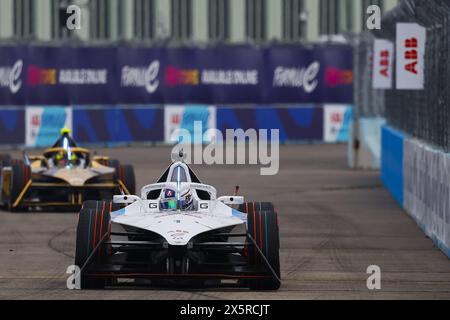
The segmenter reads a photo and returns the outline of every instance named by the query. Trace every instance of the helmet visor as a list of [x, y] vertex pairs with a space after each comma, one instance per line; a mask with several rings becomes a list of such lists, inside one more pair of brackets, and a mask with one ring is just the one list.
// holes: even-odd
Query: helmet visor
[[177, 208], [177, 201], [174, 199], [166, 199], [161, 201], [161, 210], [176, 210]]

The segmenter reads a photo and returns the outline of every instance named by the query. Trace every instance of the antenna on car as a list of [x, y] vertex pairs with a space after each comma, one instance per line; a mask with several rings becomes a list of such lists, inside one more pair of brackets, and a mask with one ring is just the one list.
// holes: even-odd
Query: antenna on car
[[185, 158], [186, 160], [187, 155], [183, 150], [183, 148], [179, 149], [181, 150], [174, 150], [171, 155], [171, 160], [174, 162], [184, 162]]
[[28, 156], [28, 155], [24, 149], [23, 152], [23, 158], [26, 165], [29, 166], [30, 164], [30, 160]]

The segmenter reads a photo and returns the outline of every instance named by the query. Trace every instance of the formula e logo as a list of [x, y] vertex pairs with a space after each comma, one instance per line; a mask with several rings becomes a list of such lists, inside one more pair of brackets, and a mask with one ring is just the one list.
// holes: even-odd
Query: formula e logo
[[16, 94], [20, 90], [22, 85], [22, 81], [20, 80], [23, 68], [23, 60], [19, 60], [11, 67], [0, 67], [0, 87], [5, 87], [9, 89], [12, 94]]
[[121, 81], [121, 87], [144, 87], [149, 94], [155, 93], [159, 86], [159, 81], [158, 79], [160, 67], [160, 63], [158, 60], [154, 60], [148, 67], [135, 67], [125, 66], [122, 68]]
[[274, 70], [273, 87], [280, 87], [303, 88], [306, 93], [311, 93], [317, 88], [318, 84], [317, 78], [321, 67], [319, 62], [316, 61], [306, 67], [298, 68], [287, 68], [279, 66]]

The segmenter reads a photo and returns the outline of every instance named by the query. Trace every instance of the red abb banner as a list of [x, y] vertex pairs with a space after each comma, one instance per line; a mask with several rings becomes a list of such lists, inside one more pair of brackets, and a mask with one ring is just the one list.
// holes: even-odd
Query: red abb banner
[[397, 89], [412, 90], [420, 90], [424, 88], [424, 60], [426, 40], [426, 29], [423, 27], [415, 23], [397, 23], [397, 33], [396, 46], [397, 52], [396, 85]]
[[373, 89], [391, 89], [392, 87], [394, 46], [392, 42], [382, 39], [376, 39], [374, 42], [374, 51], [373, 74]]

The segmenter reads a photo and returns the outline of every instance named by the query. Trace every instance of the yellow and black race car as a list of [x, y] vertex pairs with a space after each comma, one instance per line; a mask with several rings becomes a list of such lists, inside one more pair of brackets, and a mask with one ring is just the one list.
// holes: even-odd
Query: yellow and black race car
[[8, 155], [0, 155], [0, 205], [6, 206], [11, 211], [27, 210], [29, 208], [57, 208], [79, 210], [84, 200], [112, 199], [113, 194], [135, 194], [135, 179], [134, 170], [131, 165], [121, 165], [118, 160], [110, 159], [108, 157], [92, 156], [89, 150], [78, 147], [70, 136], [68, 130], [62, 129], [61, 136], [55, 144], [41, 155], [37, 156], [30, 156], [24, 155], [24, 160], [14, 160]]

